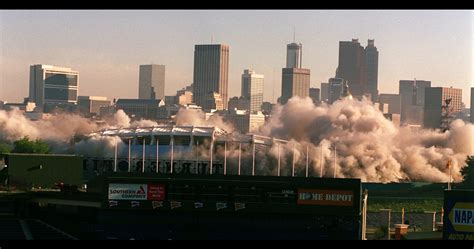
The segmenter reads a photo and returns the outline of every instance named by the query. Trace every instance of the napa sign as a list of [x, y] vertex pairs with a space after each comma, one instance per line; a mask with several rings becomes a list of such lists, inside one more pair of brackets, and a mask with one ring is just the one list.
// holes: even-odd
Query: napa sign
[[474, 191], [446, 191], [445, 196], [445, 213], [443, 234], [443, 238], [449, 240], [474, 240]]

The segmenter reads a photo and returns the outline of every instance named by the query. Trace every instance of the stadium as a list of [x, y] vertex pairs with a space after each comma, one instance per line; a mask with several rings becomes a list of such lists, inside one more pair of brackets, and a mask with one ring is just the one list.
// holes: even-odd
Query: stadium
[[[265, 175], [301, 175], [306, 173], [304, 167], [310, 162], [308, 158], [299, 162], [289, 157], [285, 157], [285, 153], [294, 154], [297, 150], [284, 151], [283, 145], [276, 158], [268, 156], [270, 148], [275, 145], [288, 144], [289, 141], [252, 134], [244, 135], [237, 133], [229, 133], [224, 130], [214, 126], [158, 126], [152, 127], [109, 129], [87, 135], [85, 141], [96, 139], [112, 138], [112, 145], [106, 154], [111, 156], [101, 155], [91, 156], [84, 152], [84, 170], [91, 175], [101, 174], [105, 172], [138, 172], [208, 174]], [[292, 169], [282, 169], [287, 162], [292, 165]], [[303, 161], [307, 164], [301, 165]], [[277, 146], [279, 151], [281, 146]]]
[[[186, 126], [160, 126], [145, 128], [123, 129], [109, 129], [88, 135], [84, 140], [86, 145], [94, 141], [108, 141], [112, 145], [102, 157], [83, 155], [67, 155], [11, 154], [7, 156], [9, 184], [28, 188], [25, 192], [2, 197], [2, 201], [6, 203], [4, 213], [11, 216], [10, 223], [20, 223], [31, 220], [45, 222], [62, 233], [51, 233], [54, 238], [77, 239], [284, 239], [362, 239], [362, 196], [360, 179], [335, 179], [308, 177], [304, 175], [304, 167], [290, 158], [263, 158], [273, 144], [285, 144], [288, 141], [253, 135], [230, 134], [216, 127]], [[284, 160], [293, 162], [293, 169], [279, 169]], [[261, 166], [275, 167], [275, 176]], [[60, 182], [59, 191], [47, 190]]]

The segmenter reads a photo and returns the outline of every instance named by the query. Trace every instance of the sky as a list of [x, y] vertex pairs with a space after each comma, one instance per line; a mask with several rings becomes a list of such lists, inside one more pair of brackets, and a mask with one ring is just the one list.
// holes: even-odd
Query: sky
[[67, 67], [79, 71], [79, 95], [106, 96], [110, 98], [138, 98], [138, 76], [140, 64], [162, 64], [166, 66], [165, 95], [174, 95], [176, 91], [192, 83], [194, 44], [224, 43], [230, 45], [229, 80], [229, 97], [240, 95], [241, 76], [244, 69], [250, 68], [265, 76], [264, 101], [275, 102], [281, 93], [281, 69], [286, 64], [286, 44], [293, 42], [294, 29], [296, 41], [303, 43], [303, 67], [311, 70], [311, 87], [320, 87], [320, 83], [334, 77], [338, 62], [338, 41], [349, 41], [353, 38], [358, 38], [362, 46], [366, 47], [368, 39], [374, 39], [379, 52], [379, 74], [378, 81], [380, 93], [398, 93], [398, 81], [404, 79], [430, 80], [433, 86], [450, 86], [463, 89], [463, 102], [469, 105], [470, 87], [474, 87], [473, 71], [474, 67], [474, 11], [469, 10], [152, 10], [0, 10], [0, 101], [19, 102], [28, 96], [29, 78], [29, 66], [33, 64], [44, 64]]

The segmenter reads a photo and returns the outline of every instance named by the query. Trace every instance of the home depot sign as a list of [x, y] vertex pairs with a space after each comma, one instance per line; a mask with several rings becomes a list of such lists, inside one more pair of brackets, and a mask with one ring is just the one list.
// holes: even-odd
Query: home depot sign
[[353, 206], [354, 199], [354, 195], [353, 191], [345, 190], [335, 190], [313, 189], [298, 189], [298, 195], [297, 204], [302, 205], [318, 205], [341, 206]]

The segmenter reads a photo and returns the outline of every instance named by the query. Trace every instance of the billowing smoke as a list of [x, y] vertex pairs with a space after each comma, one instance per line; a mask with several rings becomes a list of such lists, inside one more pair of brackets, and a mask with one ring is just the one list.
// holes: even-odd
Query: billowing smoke
[[[0, 110], [0, 142], [12, 143], [17, 140], [27, 136], [31, 139], [40, 139], [48, 143], [53, 153], [74, 153], [74, 146], [70, 144], [73, 142], [75, 137], [92, 133], [104, 128], [121, 128], [151, 126], [159, 125], [155, 122], [150, 120], [140, 120], [131, 122], [131, 120], [123, 110], [119, 110], [110, 118], [106, 119], [104, 123], [99, 124], [89, 119], [76, 114], [61, 113], [52, 115], [45, 115], [42, 119], [35, 121], [31, 120], [23, 115], [23, 112], [17, 109], [9, 111]], [[85, 155], [101, 155], [100, 151], [109, 151], [113, 146], [107, 138], [93, 138], [78, 142], [79, 149]]]
[[[398, 128], [369, 102], [365, 101], [342, 100], [330, 105], [314, 106], [310, 99], [293, 98], [285, 106], [278, 106], [274, 109], [272, 117], [262, 130], [263, 135], [290, 140], [288, 144], [282, 146], [287, 153], [292, 151], [293, 147], [298, 147], [295, 159], [299, 165], [305, 164], [306, 156], [306, 148], [308, 146], [311, 169], [318, 176], [321, 171], [321, 162], [323, 161], [322, 173], [326, 176], [333, 176], [334, 172], [338, 177], [360, 178], [364, 181], [377, 182], [387, 182], [405, 180], [411, 180], [437, 182], [446, 182], [449, 178], [449, 170], [446, 166], [449, 159], [453, 161], [451, 170], [453, 179], [457, 181], [463, 180], [459, 170], [464, 164], [465, 156], [474, 154], [474, 125], [465, 123], [459, 119], [452, 122], [450, 130], [444, 133], [435, 130], [417, 129], [406, 127]], [[334, 147], [336, 147], [337, 156], [334, 160]], [[272, 148], [271, 153], [276, 156], [276, 149]], [[338, 170], [334, 171], [334, 162]]]
[[223, 120], [222, 116], [218, 115], [212, 115], [206, 121], [206, 115], [203, 111], [194, 109], [180, 109], [176, 115], [175, 120], [176, 125], [188, 125], [201, 126], [199, 125], [206, 126], [215, 126], [220, 128], [230, 133], [235, 130], [232, 124], [228, 123]]
[[27, 136], [33, 139], [41, 139], [47, 141], [63, 143], [68, 143], [75, 135], [86, 134], [98, 130], [98, 125], [90, 120], [75, 114], [62, 114], [46, 116], [42, 119], [37, 121], [33, 121], [25, 117], [21, 111], [17, 109], [9, 111], [0, 110], [0, 141], [11, 142]]
[[117, 143], [117, 147], [122, 146], [123, 143], [122, 140], [117, 137], [107, 136], [102, 136], [96, 135], [91, 137], [86, 140], [82, 140], [75, 144], [75, 153], [79, 155], [86, 155], [89, 157], [114, 157], [114, 152], [113, 148], [115, 148], [115, 143]]
[[[449, 131], [443, 133], [439, 131], [406, 127], [397, 127], [368, 101], [340, 100], [331, 105], [314, 106], [310, 99], [293, 98], [284, 106], [277, 105], [274, 109], [271, 117], [261, 129], [260, 135], [288, 140], [288, 143], [275, 143], [270, 147], [258, 144], [255, 148], [256, 160], [252, 159], [253, 147], [247, 143], [242, 144], [231, 142], [227, 144], [227, 159], [228, 173], [237, 174], [238, 158], [241, 157], [242, 174], [252, 173], [247, 166], [254, 164], [259, 175], [278, 175], [278, 164], [282, 175], [291, 175], [295, 164], [295, 176], [305, 175], [305, 165], [309, 164], [309, 175], [316, 176], [356, 178], [371, 182], [395, 182], [404, 180], [419, 181], [448, 182], [450, 170], [455, 181], [463, 180], [460, 173], [467, 155], [474, 155], [474, 125], [458, 120], [453, 121]], [[71, 146], [72, 137], [106, 128], [148, 127], [158, 125], [155, 121], [146, 120], [133, 121], [120, 109], [112, 117], [99, 124], [75, 114], [57, 114], [38, 121], [31, 121], [18, 110], [12, 111], [0, 111], [0, 141], [12, 142], [25, 136], [46, 141], [53, 147], [53, 152], [71, 152], [64, 148], [72, 147], [77, 154], [95, 157], [113, 157], [116, 138], [95, 136], [79, 141]], [[209, 125], [216, 126], [231, 133], [235, 129], [229, 124], [225, 123], [220, 115], [213, 115], [208, 120], [202, 111], [198, 110], [181, 109], [174, 120], [177, 125]], [[195, 156], [202, 159], [209, 158], [209, 144], [200, 144]], [[216, 160], [222, 160], [224, 153], [222, 144], [214, 147]], [[126, 147], [121, 140], [117, 138], [118, 148]], [[453, 160], [451, 169], [446, 167], [448, 160]]]

